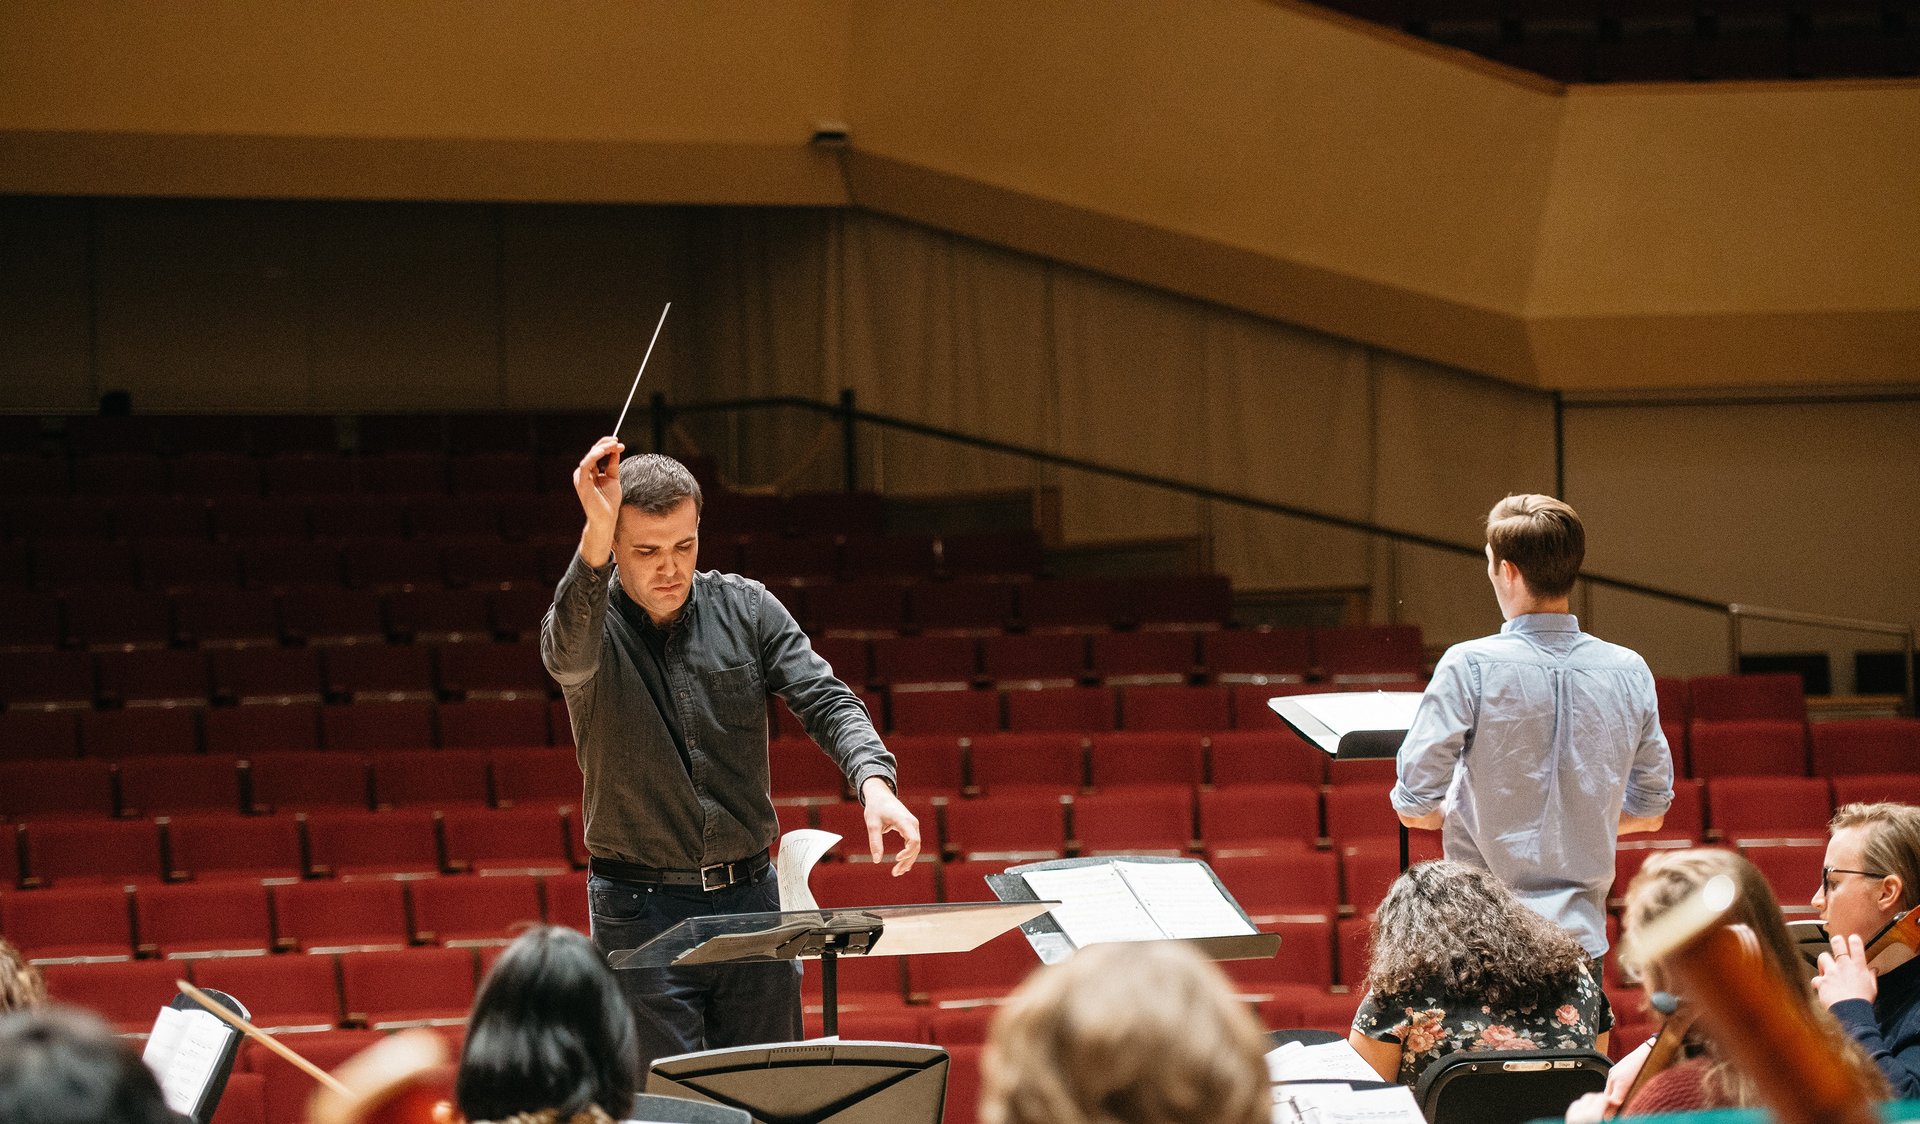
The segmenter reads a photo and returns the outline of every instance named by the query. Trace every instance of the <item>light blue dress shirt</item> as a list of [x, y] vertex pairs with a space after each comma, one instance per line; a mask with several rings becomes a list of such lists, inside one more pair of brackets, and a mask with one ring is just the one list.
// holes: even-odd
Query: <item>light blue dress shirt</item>
[[1415, 818], [1445, 806], [1443, 849], [1448, 858], [1486, 868], [1538, 913], [1570, 930], [1594, 958], [1606, 953], [1605, 900], [1613, 880], [1618, 821], [1622, 813], [1641, 818], [1663, 814], [1672, 801], [1673, 760], [1659, 722], [1654, 680], [1642, 657], [1631, 650], [1584, 634], [1572, 614], [1525, 614], [1507, 622], [1498, 634], [1454, 645], [1440, 659], [1397, 757], [1398, 782], [1390, 795], [1395, 811]]

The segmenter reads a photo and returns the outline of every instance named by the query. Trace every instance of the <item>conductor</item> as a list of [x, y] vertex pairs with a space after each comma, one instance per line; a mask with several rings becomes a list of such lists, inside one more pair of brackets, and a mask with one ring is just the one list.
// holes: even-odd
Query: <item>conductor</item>
[[[542, 627], [542, 660], [564, 691], [582, 770], [592, 939], [603, 954], [639, 945], [691, 916], [779, 911], [778, 888], [768, 855], [778, 830], [770, 794], [767, 696], [778, 693], [840, 768], [863, 803], [870, 855], [881, 862], [883, 833], [896, 832], [902, 841], [893, 874], [904, 874], [920, 851], [920, 825], [896, 795], [896, 765], [861, 702], [814, 651], [789, 612], [761, 583], [737, 575], [696, 569], [702, 490], [683, 464], [659, 454], [622, 459], [623, 445], [612, 435], [596, 442], [572, 473], [586, 528]], [[615, 973], [637, 1020], [641, 1072], [656, 1058], [709, 1049], [802, 1038], [799, 962], [765, 962], [690, 968], [632, 969]]]

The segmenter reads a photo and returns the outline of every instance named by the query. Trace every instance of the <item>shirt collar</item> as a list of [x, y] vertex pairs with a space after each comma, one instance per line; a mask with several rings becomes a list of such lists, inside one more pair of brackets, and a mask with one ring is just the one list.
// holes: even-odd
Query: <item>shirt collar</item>
[[689, 596], [674, 624], [668, 629], [661, 629], [656, 626], [643, 608], [626, 594], [618, 580], [617, 565], [611, 577], [611, 599], [615, 608], [633, 627], [666, 635], [673, 628], [687, 623], [695, 613], [703, 597], [702, 591], [705, 583], [700, 572], [696, 571], [691, 580]]
[[1571, 614], [1549, 613], [1530, 613], [1520, 615], [1503, 623], [1501, 633], [1580, 633], [1577, 616]]

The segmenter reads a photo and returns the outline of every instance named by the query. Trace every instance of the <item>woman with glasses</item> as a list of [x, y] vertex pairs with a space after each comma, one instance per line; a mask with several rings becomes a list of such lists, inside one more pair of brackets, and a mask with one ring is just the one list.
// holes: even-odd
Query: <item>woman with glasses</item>
[[1891, 921], [1920, 902], [1920, 808], [1892, 803], [1844, 805], [1832, 819], [1820, 886], [1813, 899], [1832, 941], [1831, 950], [1822, 954], [1814, 984], [1820, 1000], [1871, 1055], [1901, 1100], [1920, 1097], [1920, 966], [1912, 949], [1897, 949], [1868, 962], [1864, 945]]

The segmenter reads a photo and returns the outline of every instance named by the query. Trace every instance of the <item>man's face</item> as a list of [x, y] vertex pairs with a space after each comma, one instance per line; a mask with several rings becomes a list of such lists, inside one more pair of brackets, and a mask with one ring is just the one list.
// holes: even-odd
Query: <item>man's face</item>
[[618, 515], [615, 537], [615, 557], [621, 584], [628, 597], [641, 606], [656, 625], [664, 625], [677, 617], [690, 592], [698, 554], [698, 513], [690, 497], [661, 515], [650, 515], [634, 507], [622, 505]]
[[[1840, 829], [1833, 834], [1826, 849], [1823, 866], [1832, 872], [1812, 899], [1830, 936], [1858, 935], [1864, 940], [1873, 937], [1898, 911], [1898, 895], [1891, 892], [1886, 879], [1867, 875], [1887, 873], [1873, 870], [1865, 864], [1862, 852], [1864, 827]], [[1842, 872], [1865, 871], [1869, 874]]]

